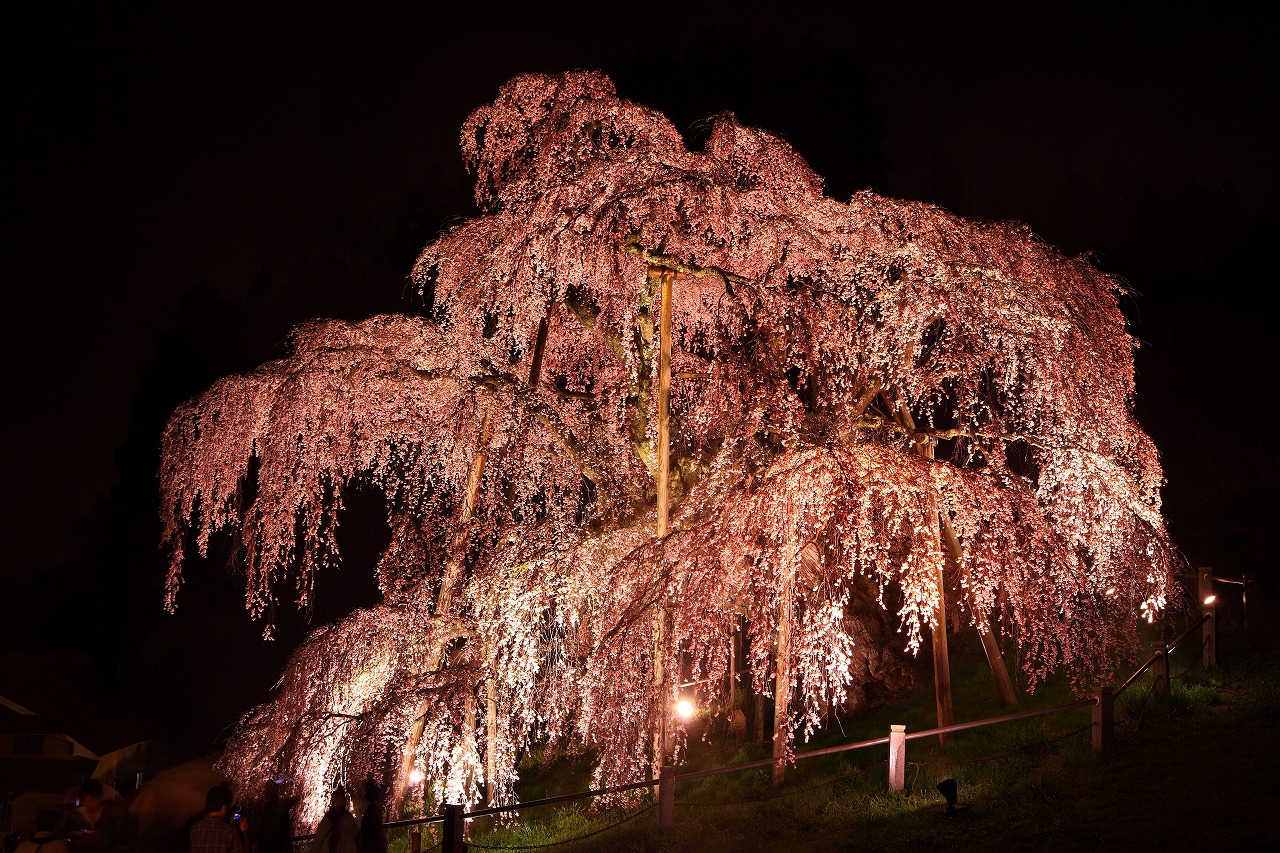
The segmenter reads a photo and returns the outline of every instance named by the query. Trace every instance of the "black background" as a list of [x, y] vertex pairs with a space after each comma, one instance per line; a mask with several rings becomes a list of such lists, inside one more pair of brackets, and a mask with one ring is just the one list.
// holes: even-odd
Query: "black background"
[[695, 138], [699, 119], [724, 109], [790, 140], [843, 200], [858, 189], [937, 203], [967, 218], [1020, 220], [1067, 253], [1093, 252], [1102, 269], [1125, 277], [1140, 295], [1123, 304], [1138, 339], [1138, 417], [1163, 451], [1169, 531], [1192, 563], [1229, 573], [1275, 573], [1270, 541], [1277, 517], [1272, 344], [1277, 240], [1274, 27], [1221, 3], [1199, 16], [1156, 7], [1121, 14], [1058, 3], [1051, 11], [987, 4], [979, 11], [921, 5], [874, 11], [783, 3], [484, 7], [458, 9], [160, 4], [51, 4], [14, 14], [7, 29], [9, 148], [4, 427], [3, 642], [10, 650], [85, 649], [95, 660], [105, 692], [153, 728], [177, 731], [179, 751], [206, 750], [228, 723], [260, 699], [304, 630], [376, 599], [365, 518], [350, 521], [348, 567], [320, 580], [315, 614], [279, 613], [280, 640], [266, 645], [242, 608], [240, 581], [223, 553], [190, 567], [177, 615], [163, 614], [155, 491], [159, 434], [169, 410], [219, 377], [276, 357], [291, 325], [316, 315], [360, 319], [377, 312], [414, 310], [405, 279], [416, 252], [453, 218], [476, 213], [456, 142], [461, 121], [515, 73], [595, 67], [612, 74], [622, 95], [659, 109]]

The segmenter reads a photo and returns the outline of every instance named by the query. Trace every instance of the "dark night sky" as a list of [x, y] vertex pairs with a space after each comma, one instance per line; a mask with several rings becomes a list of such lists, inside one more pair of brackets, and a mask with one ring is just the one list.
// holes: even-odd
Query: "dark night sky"
[[[475, 213], [456, 143], [460, 122], [515, 73], [597, 67], [613, 75], [622, 95], [660, 109], [694, 137], [698, 118], [726, 109], [791, 141], [842, 199], [859, 189], [936, 203], [968, 218], [1021, 220], [1068, 253], [1093, 251], [1101, 267], [1128, 279], [1141, 296], [1124, 304], [1139, 339], [1138, 414], [1164, 454], [1169, 529], [1192, 561], [1229, 572], [1274, 570], [1269, 531], [1277, 523], [1277, 453], [1267, 431], [1276, 409], [1269, 352], [1276, 304], [1273, 255], [1277, 247], [1275, 27], [1215, 5], [1212, 18], [1169, 13], [1086, 13], [1062, 3], [1043, 13], [1003, 4], [977, 13], [912, 5], [899, 12], [832, 11], [792, 2], [723, 4], [732, 14], [702, 12], [697, 4], [631, 5], [625, 17], [529, 6], [513, 15], [466, 3], [467, 12], [397, 11], [243, 8], [153, 3], [49, 6], [8, 27], [10, 131], [6, 197], [11, 205], [5, 348], [11, 398], [3, 425], [7, 485], [0, 548], [8, 612], [0, 638], [17, 648], [87, 646], [114, 691], [180, 711], [192, 678], [228, 659], [245, 658], [243, 688], [203, 715], [223, 725], [260, 696], [305, 623], [286, 616], [281, 642], [264, 650], [238, 603], [237, 583], [221, 565], [198, 566], [178, 616], [162, 615], [155, 494], [158, 435], [168, 410], [218, 377], [273, 358], [291, 325], [308, 318], [412, 310], [404, 280], [416, 252], [451, 218]], [[320, 586], [320, 621], [375, 593], [357, 568]]]

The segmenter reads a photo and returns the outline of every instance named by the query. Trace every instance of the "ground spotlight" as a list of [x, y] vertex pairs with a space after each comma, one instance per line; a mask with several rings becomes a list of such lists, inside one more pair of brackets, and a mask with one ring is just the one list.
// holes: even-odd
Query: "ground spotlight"
[[969, 807], [958, 804], [958, 787], [957, 782], [953, 779], [949, 778], [943, 780], [937, 784], [937, 788], [946, 801], [946, 806], [938, 811], [940, 811], [949, 816], [967, 809]]

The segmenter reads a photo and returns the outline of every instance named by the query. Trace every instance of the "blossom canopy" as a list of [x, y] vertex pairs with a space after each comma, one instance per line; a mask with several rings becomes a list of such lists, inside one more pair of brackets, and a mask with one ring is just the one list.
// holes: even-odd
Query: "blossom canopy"
[[[413, 271], [430, 316], [311, 322], [295, 330], [288, 357], [226, 380], [178, 409], [165, 432], [162, 489], [171, 607], [179, 597], [184, 553], [233, 528], [245, 547], [247, 606], [267, 616], [284, 588], [306, 605], [317, 574], [341, 560], [335, 531], [345, 492], [358, 481], [382, 490], [391, 539], [377, 567], [385, 604], [318, 631], [296, 654], [280, 694], [246, 718], [224, 761], [237, 774], [276, 760], [316, 776], [316, 790], [349, 771], [388, 774], [409, 763], [427, 773], [435, 797], [509, 799], [518, 753], [533, 738], [560, 738], [598, 751], [601, 776], [626, 780], [648, 765], [649, 735], [669, 716], [674, 681], [701, 680], [725, 702], [726, 637], [746, 634], [752, 684], [768, 691], [782, 623], [795, 626], [784, 655], [798, 687], [785, 726], [816, 725], [831, 709], [865, 704], [868, 684], [910, 685], [908, 662], [938, 618], [940, 600], [1016, 644], [1031, 686], [1063, 664], [1083, 680], [1101, 670], [1169, 596], [1171, 551], [1161, 517], [1158, 454], [1133, 416], [1133, 345], [1116, 300], [1124, 285], [1083, 258], [1066, 257], [1018, 223], [971, 223], [934, 206], [858, 192], [847, 203], [824, 196], [822, 180], [784, 140], [723, 114], [711, 118], [705, 145], [693, 151], [664, 115], [621, 98], [603, 73], [517, 76], [463, 124], [462, 145], [482, 212], [426, 246]], [[659, 384], [658, 313], [663, 276], [672, 278], [670, 533], [654, 536]], [[349, 643], [362, 656], [329, 660]]]

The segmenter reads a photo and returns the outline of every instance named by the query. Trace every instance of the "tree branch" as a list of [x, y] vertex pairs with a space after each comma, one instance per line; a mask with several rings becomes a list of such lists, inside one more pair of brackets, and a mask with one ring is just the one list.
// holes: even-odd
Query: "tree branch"
[[965, 426], [961, 426], [944, 430], [925, 430], [913, 429], [896, 420], [873, 415], [864, 414], [851, 425], [856, 429], [872, 429], [887, 428], [919, 443], [927, 442], [934, 443], [938, 441], [959, 438], [999, 440], [1004, 441], [1021, 441], [1038, 448], [1047, 449], [1046, 445], [1023, 434], [1009, 433], [988, 433], [974, 430]]
[[627, 239], [622, 245], [623, 251], [640, 257], [652, 266], [674, 271], [684, 276], [695, 278], [711, 276], [719, 278], [724, 284], [728, 293], [733, 294], [732, 284], [749, 285], [753, 283], [745, 277], [729, 272], [718, 267], [703, 267], [685, 263], [672, 256], [649, 251], [640, 245], [638, 235]]

